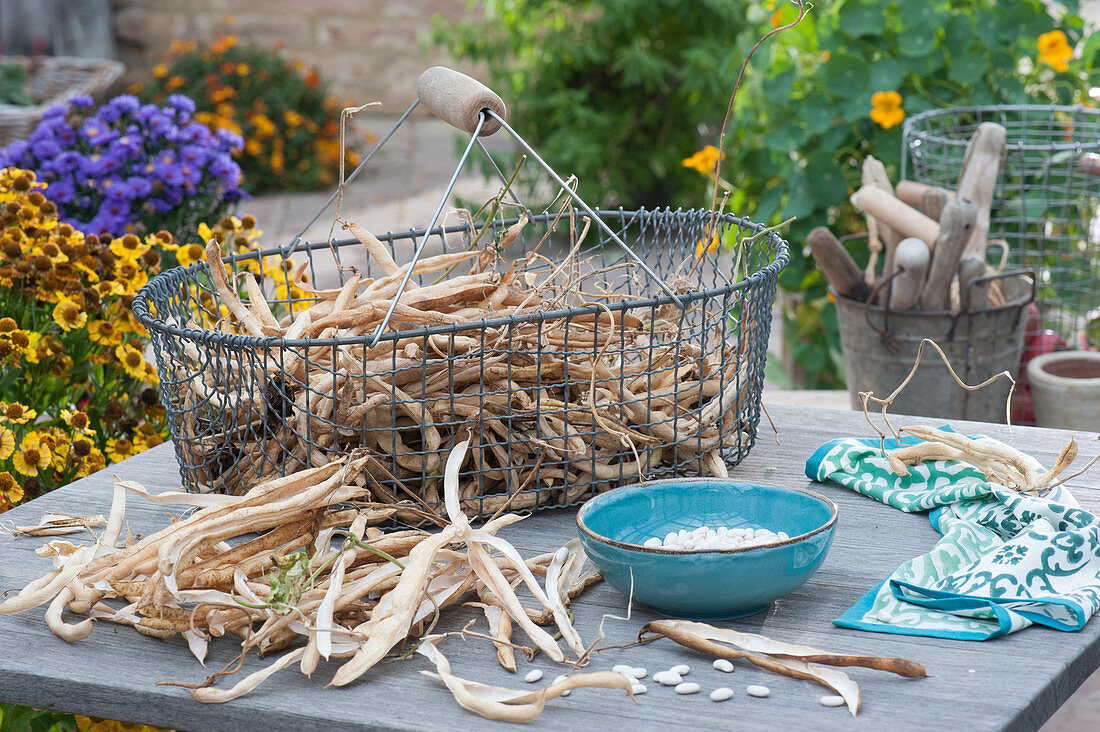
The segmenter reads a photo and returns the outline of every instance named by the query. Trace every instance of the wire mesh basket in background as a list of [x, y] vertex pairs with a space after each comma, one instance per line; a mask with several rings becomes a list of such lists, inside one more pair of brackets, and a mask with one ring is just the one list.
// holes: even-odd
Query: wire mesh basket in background
[[[712, 220], [710, 211], [615, 211], [596, 212], [681, 297], [683, 310], [602, 233], [576, 256], [588, 269], [570, 282], [573, 293], [608, 284], [600, 303], [471, 322], [391, 330], [372, 346], [372, 332], [353, 337], [298, 339], [248, 337], [215, 330], [224, 313], [205, 262], [161, 273], [137, 295], [133, 312], [150, 331], [172, 435], [185, 486], [190, 490], [238, 493], [263, 478], [321, 464], [357, 448], [370, 450], [368, 487], [377, 499], [433, 511], [441, 498], [441, 473], [450, 447], [470, 436], [474, 460], [465, 468], [467, 512], [484, 516], [501, 509], [528, 510], [579, 503], [599, 490], [645, 476], [707, 473], [709, 458], [731, 465], [746, 457], [755, 440], [772, 306], [779, 272], [788, 259], [787, 243], [762, 227], [728, 214], [720, 219], [720, 229], [741, 244], [743, 278], [737, 279], [718, 261], [727, 254], [706, 253], [698, 263], [699, 246]], [[325, 277], [384, 277], [358, 240], [303, 246], [295, 265], [284, 267], [282, 249], [228, 257], [232, 272], [279, 271], [284, 276], [262, 280], [274, 311], [289, 323], [318, 298], [293, 296], [288, 271], [304, 267], [313, 282]], [[514, 245], [520, 254], [543, 241], [556, 215], [539, 214]], [[465, 251], [476, 231], [468, 225], [434, 230], [445, 251]], [[420, 230], [378, 237], [399, 262], [426, 233]], [[568, 259], [557, 231], [542, 246], [548, 257], [542, 272]], [[493, 236], [499, 236], [516, 221], [493, 220]], [[429, 287], [439, 275], [423, 274], [413, 280]]]
[[27, 106], [0, 103], [0, 148], [14, 141], [28, 138], [40, 121], [45, 110], [51, 106], [64, 103], [75, 95], [87, 94], [99, 101], [115, 81], [121, 76], [125, 69], [122, 63], [107, 59], [92, 59], [72, 57], [42, 57], [6, 56], [0, 55], [0, 64], [15, 64], [27, 70], [29, 76], [27, 92], [36, 104]]
[[[1038, 279], [1036, 296], [1044, 326], [1075, 342], [1100, 318], [1100, 219], [1096, 216], [1100, 198], [1100, 108], [1022, 105], [957, 108], [928, 111], [906, 119], [903, 130], [902, 177], [954, 190], [970, 136], [982, 122], [995, 122], [1007, 129], [1006, 152], [991, 207], [989, 239], [1007, 241], [1009, 265], [1036, 270]], [[997, 248], [989, 248], [990, 257], [999, 256]]]

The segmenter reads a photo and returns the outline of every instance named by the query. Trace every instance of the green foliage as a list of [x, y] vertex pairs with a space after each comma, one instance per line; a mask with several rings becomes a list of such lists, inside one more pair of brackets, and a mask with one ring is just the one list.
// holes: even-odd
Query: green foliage
[[[905, 116], [934, 108], [1032, 102], [1065, 104], [1089, 101], [1083, 94], [1091, 84], [1085, 71], [1100, 51], [1100, 34], [1087, 39], [1066, 73], [1039, 60], [1038, 36], [1059, 28], [1074, 46], [1082, 40], [1084, 25], [1072, 0], [1054, 17], [1043, 0], [819, 0], [802, 23], [767, 40], [750, 63], [729, 130], [721, 172], [734, 188], [727, 208], [769, 225], [797, 216], [785, 235], [792, 243], [792, 260], [780, 280], [785, 290], [802, 292], [801, 305], [787, 318], [787, 337], [799, 345], [792, 350], [811, 387], [839, 387], [843, 381], [835, 314], [825, 299], [825, 284], [802, 245], [810, 228], [826, 224], [840, 236], [864, 228], [846, 198], [859, 184], [862, 158], [874, 153], [897, 180], [901, 150], [901, 123], [886, 128], [871, 120], [872, 96], [879, 91], [898, 91]], [[437, 20], [432, 40], [446, 46], [454, 57], [489, 63], [489, 83], [510, 103], [510, 120], [550, 163], [579, 176], [581, 194], [604, 203], [709, 206], [709, 178], [679, 164], [705, 144], [715, 144], [736, 74], [753, 43], [777, 23], [793, 21], [798, 9], [788, 2], [765, 3], [598, 0], [501, 0], [486, 4], [485, 18], [449, 27]], [[867, 254], [853, 246], [857, 259]]]
[[[1038, 59], [1038, 36], [1054, 29], [1063, 30], [1072, 46], [1081, 39], [1083, 24], [1073, 1], [1059, 18], [1052, 17], [1041, 0], [960, 0], [911, 3], [882, 0], [840, 0], [820, 3], [798, 27], [774, 36], [753, 60], [738, 102], [723, 174], [737, 191], [730, 208], [766, 223], [798, 216], [787, 235], [792, 244], [792, 261], [780, 280], [785, 289], [803, 291], [802, 303], [793, 315], [796, 361], [806, 370], [810, 387], [839, 385], [840, 361], [830, 355], [838, 345], [833, 309], [821, 307], [825, 284], [801, 244], [811, 227], [827, 225], [840, 235], [863, 229], [846, 198], [859, 185], [861, 160], [870, 153], [884, 162], [895, 181], [899, 172], [902, 125], [884, 128], [870, 119], [872, 94], [881, 91], [899, 91], [906, 116], [936, 108], [1031, 102], [1069, 104], [1087, 101], [1088, 76], [1076, 68], [1089, 67], [1100, 45], [1092, 40], [1085, 44], [1085, 58], [1073, 62], [1068, 73], [1058, 73]], [[757, 35], [767, 29], [769, 17], [759, 8], [751, 15]], [[784, 9], [783, 22], [794, 19], [794, 7]], [[852, 252], [866, 261], [865, 250]]]
[[34, 709], [7, 704], [0, 704], [0, 732], [70, 732], [79, 729], [73, 715]]
[[28, 106], [33, 105], [34, 101], [27, 92], [28, 76], [25, 67], [14, 63], [0, 64], [0, 104], [7, 104], [21, 106]]
[[[501, 0], [485, 4], [484, 17], [453, 25], [437, 17], [431, 40], [447, 47], [453, 57], [488, 63], [488, 84], [503, 97], [509, 108], [509, 122], [561, 175], [576, 174], [580, 193], [589, 203], [660, 206], [681, 203], [701, 205], [702, 189], [698, 175], [680, 164], [698, 148], [699, 139], [715, 139], [745, 50], [736, 42], [744, 28], [744, 3], [733, 0], [700, 0], [689, 3], [672, 0]], [[538, 174], [534, 165], [526, 165], [524, 174]]]

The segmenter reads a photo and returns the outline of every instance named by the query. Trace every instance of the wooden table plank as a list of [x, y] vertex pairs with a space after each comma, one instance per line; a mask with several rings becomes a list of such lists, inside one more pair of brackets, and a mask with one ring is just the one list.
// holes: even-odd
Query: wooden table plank
[[[825, 689], [741, 664], [729, 675], [712, 670], [709, 660], [666, 641], [598, 654], [590, 668], [599, 671], [621, 662], [656, 671], [687, 662], [704, 693], [683, 698], [649, 680], [649, 692], [635, 705], [619, 692], [583, 689], [550, 703], [534, 726], [551, 730], [577, 727], [655, 729], [676, 725], [729, 725], [766, 731], [796, 728], [1036, 730], [1100, 664], [1100, 623], [1094, 620], [1074, 634], [1033, 627], [1005, 638], [980, 643], [863, 632], [832, 626], [834, 620], [900, 563], [926, 551], [938, 538], [924, 514], [908, 515], [834, 485], [813, 484], [802, 474], [805, 460], [816, 446], [833, 437], [870, 434], [862, 414], [777, 406], [770, 411], [780, 429], [779, 442], [766, 430], [746, 461], [733, 471], [734, 478], [816, 489], [839, 503], [840, 519], [833, 548], [814, 579], [757, 616], [730, 622], [729, 626], [841, 652], [903, 656], [925, 664], [934, 678], [913, 681], [857, 668], [849, 673], [863, 689], [864, 706], [858, 718], [817, 703]], [[162, 642], [104, 622], [85, 640], [68, 645], [47, 630], [41, 607], [22, 615], [0, 618], [0, 701], [185, 729], [282, 730], [315, 726], [332, 730], [505, 728], [460, 709], [441, 685], [417, 672], [429, 666], [422, 658], [382, 665], [348, 688], [325, 688], [337, 664], [323, 664], [310, 680], [291, 669], [275, 675], [250, 696], [222, 705], [199, 705], [180, 687], [154, 685], [157, 680], [197, 682], [235, 656], [236, 643], [213, 643], [206, 670], [196, 664], [179, 638]], [[2, 518], [28, 524], [48, 511], [107, 514], [112, 473], [142, 482], [155, 491], [179, 487], [172, 447], [163, 445], [11, 511]], [[629, 622], [604, 616], [626, 614], [626, 599], [612, 588], [600, 584], [574, 605], [579, 632], [591, 643], [602, 622], [606, 637], [599, 645], [627, 643], [654, 614], [634, 606]], [[549, 680], [566, 669], [539, 657], [513, 677], [499, 668], [487, 643], [449, 639], [442, 646], [459, 676], [523, 688], [522, 674], [531, 667], [543, 668]], [[501, 532], [526, 555], [555, 549], [575, 533], [572, 509], [540, 513]], [[0, 536], [0, 591], [17, 589], [46, 571], [47, 563], [32, 553], [43, 541]], [[955, 423], [957, 429], [992, 434], [1051, 464], [1068, 436], [1060, 431]], [[164, 525], [169, 511], [132, 497], [126, 510], [132, 532], [148, 533]], [[1087, 474], [1069, 483], [1084, 508], [1100, 512], [1100, 492]], [[447, 612], [443, 629], [455, 630], [478, 615], [469, 609]], [[721, 685], [735, 689], [733, 700], [713, 704], [705, 693]], [[748, 684], [765, 684], [773, 690], [770, 699], [754, 699], [743, 694]], [[257, 670], [264, 662], [251, 657], [244, 669]], [[1089, 457], [1097, 447], [1085, 442], [1082, 453]]]

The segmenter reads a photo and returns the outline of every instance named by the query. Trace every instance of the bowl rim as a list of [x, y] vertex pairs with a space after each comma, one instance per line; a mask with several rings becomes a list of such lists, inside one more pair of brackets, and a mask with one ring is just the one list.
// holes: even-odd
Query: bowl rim
[[[838, 508], [835, 502], [822, 494], [803, 488], [723, 478], [705, 477], [682, 477], [656, 480], [622, 486], [595, 496], [584, 503], [576, 513], [576, 523], [579, 530], [591, 539], [613, 547], [650, 554], [680, 556], [706, 554], [742, 554], [758, 550], [764, 550], [796, 544], [834, 527], [838, 519]], [[830, 517], [824, 524], [808, 532], [791, 537], [785, 540], [766, 544], [739, 548], [680, 550], [648, 547], [615, 540], [593, 531], [585, 524], [582, 516], [587, 507], [599, 498], [623, 491], [645, 487], [656, 487], [662, 485], [674, 485], [690, 482], [698, 483], [702, 482], [771, 488], [779, 488], [804, 494], [822, 502], [830, 509]]]

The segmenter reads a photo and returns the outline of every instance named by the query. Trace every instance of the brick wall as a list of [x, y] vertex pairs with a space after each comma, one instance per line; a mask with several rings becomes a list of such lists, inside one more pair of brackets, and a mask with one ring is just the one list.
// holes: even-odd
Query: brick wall
[[452, 62], [442, 50], [424, 48], [423, 37], [429, 30], [431, 17], [437, 13], [456, 21], [467, 14], [467, 0], [112, 0], [119, 57], [128, 66], [129, 81], [147, 78], [174, 38], [209, 42], [228, 32], [264, 45], [281, 47], [283, 53], [314, 65], [338, 97], [357, 104], [380, 100], [383, 105], [367, 110], [375, 115], [395, 115], [403, 112], [415, 97], [415, 82], [420, 72], [431, 65], [446, 64], [478, 76], [478, 68]]

